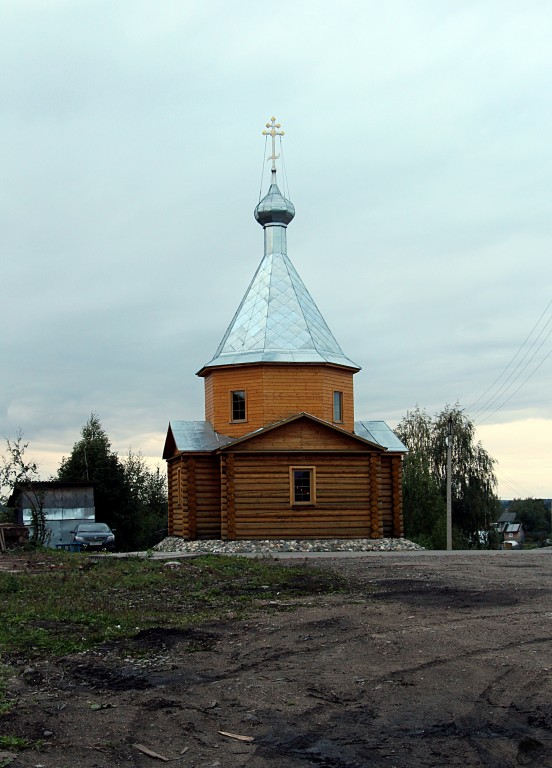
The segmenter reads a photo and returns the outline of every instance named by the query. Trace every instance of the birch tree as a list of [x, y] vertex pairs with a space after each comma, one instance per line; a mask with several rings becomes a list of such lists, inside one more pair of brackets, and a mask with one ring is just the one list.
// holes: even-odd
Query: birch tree
[[457, 405], [447, 406], [433, 417], [417, 406], [413, 411], [409, 411], [399, 424], [395, 431], [409, 449], [404, 461], [404, 476], [403, 487], [405, 530], [407, 535], [424, 540], [432, 546], [442, 548], [444, 544], [446, 505], [446, 478], [447, 436], [450, 421], [452, 427], [452, 512], [453, 526], [456, 530], [456, 541], [461, 540], [466, 546], [481, 546], [480, 532], [489, 530], [491, 522], [495, 520], [499, 502], [495, 494], [496, 478], [494, 471], [494, 460], [477, 440], [474, 426]]

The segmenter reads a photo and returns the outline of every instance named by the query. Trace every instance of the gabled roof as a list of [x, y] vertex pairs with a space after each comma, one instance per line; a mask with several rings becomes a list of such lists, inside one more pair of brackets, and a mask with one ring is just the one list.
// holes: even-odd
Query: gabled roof
[[[330, 423], [306, 413], [299, 413], [253, 431], [238, 438], [232, 438], [214, 431], [210, 423], [205, 421], [174, 421], [169, 424], [163, 455], [165, 459], [169, 458], [176, 452], [212, 452], [217, 450], [231, 447], [302, 418], [321, 424], [336, 432], [361, 443], [385, 450], [403, 452], [407, 449], [387, 425], [384, 421], [362, 422], [355, 423], [355, 434]], [[357, 429], [358, 424], [363, 425], [362, 431]], [[371, 424], [371, 431], [365, 426]]]
[[308, 413], [302, 412], [257, 429], [252, 432], [235, 439], [220, 448], [224, 450], [273, 430], [301, 419], [312, 421], [351, 439], [370, 446], [386, 450], [384, 446], [336, 426], [335, 424], [325, 421]]

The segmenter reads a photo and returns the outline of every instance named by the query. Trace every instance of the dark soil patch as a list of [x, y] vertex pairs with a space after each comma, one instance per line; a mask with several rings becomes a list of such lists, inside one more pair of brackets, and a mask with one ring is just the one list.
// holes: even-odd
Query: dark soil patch
[[78, 684], [104, 691], [116, 691], [143, 690], [152, 686], [152, 684], [147, 677], [131, 667], [123, 666], [117, 669], [100, 664], [90, 663], [77, 663], [73, 661], [65, 661], [64, 668], [67, 674]]
[[176, 645], [183, 646], [188, 650], [196, 650], [200, 649], [206, 651], [212, 650], [220, 639], [220, 635], [213, 631], [193, 627], [180, 629], [156, 627], [139, 631], [130, 641], [129, 646], [134, 648], [153, 649], [173, 649]]
[[490, 590], [482, 589], [475, 590], [423, 583], [406, 579], [393, 578], [377, 580], [374, 584], [376, 588], [373, 596], [376, 601], [393, 599], [401, 601], [413, 607], [422, 606], [426, 609], [435, 609], [439, 610], [451, 608], [468, 609], [490, 607], [516, 606], [520, 598], [514, 593], [497, 589]]

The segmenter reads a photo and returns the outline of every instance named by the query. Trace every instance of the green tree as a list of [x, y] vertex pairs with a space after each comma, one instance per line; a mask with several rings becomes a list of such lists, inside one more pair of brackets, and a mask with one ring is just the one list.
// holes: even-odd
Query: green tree
[[495, 490], [497, 482], [494, 470], [495, 461], [476, 438], [474, 424], [457, 405], [447, 406], [441, 413], [436, 415], [434, 423], [435, 427], [434, 458], [435, 469], [443, 492], [446, 497], [446, 440], [449, 422], [452, 427], [452, 513], [453, 525], [459, 529], [472, 547], [481, 547], [480, 531], [490, 531], [491, 523], [495, 520], [499, 505]]
[[166, 532], [168, 511], [167, 488], [167, 481], [166, 474], [161, 472], [160, 468], [150, 469], [141, 452], [134, 453], [130, 447], [128, 453], [122, 462], [125, 476], [130, 487], [132, 497], [135, 522], [135, 538], [139, 549], [148, 548], [162, 539]]
[[409, 449], [409, 453], [405, 457], [403, 467], [403, 507], [405, 534], [427, 548], [444, 548], [446, 544], [446, 501], [442, 496], [439, 483], [433, 470], [432, 451], [433, 434], [431, 417], [417, 406], [413, 411], [408, 413], [398, 426], [396, 432]]
[[96, 520], [106, 523], [117, 532], [116, 539], [119, 547], [129, 550], [133, 548], [134, 540], [132, 497], [129, 483], [125, 474], [124, 467], [117, 454], [112, 450], [110, 441], [100, 422], [98, 415], [93, 412], [81, 431], [81, 438], [74, 445], [70, 455], [63, 458], [58, 473], [58, 479], [64, 481], [88, 481], [93, 485], [96, 515]]
[[30, 538], [31, 543], [42, 545], [47, 541], [48, 533], [44, 508], [44, 492], [39, 486], [39, 468], [37, 462], [26, 457], [28, 442], [24, 442], [20, 431], [15, 440], [6, 439], [6, 451], [2, 458], [0, 469], [0, 503], [7, 511], [5, 516], [9, 521], [13, 521], [15, 516], [15, 510], [8, 507], [8, 501], [13, 492], [19, 490], [24, 494], [26, 503], [30, 505], [31, 515]]
[[81, 439], [76, 442], [70, 455], [62, 460], [58, 473], [58, 479], [68, 481], [89, 481], [94, 487], [96, 519], [109, 525], [116, 531], [117, 548], [129, 551], [148, 548], [160, 540], [167, 523], [167, 496], [166, 479], [159, 469], [150, 470], [142, 454], [129, 451], [127, 456], [121, 460], [116, 452], [112, 451], [111, 443], [96, 413], [92, 413], [90, 418], [81, 430]]
[[495, 519], [498, 506], [498, 501], [494, 491], [496, 484], [494, 461], [480, 443], [475, 440], [475, 426], [462, 412], [457, 403], [454, 407], [447, 406], [432, 418], [418, 407], [407, 414], [397, 427], [397, 433], [409, 449], [405, 462], [403, 491], [405, 502], [405, 532], [414, 538], [427, 535], [429, 530], [434, 532], [429, 537], [435, 547], [443, 547], [444, 516], [446, 512], [446, 480], [447, 436], [450, 422], [452, 426], [452, 516], [456, 545], [476, 547], [481, 546], [480, 531], [489, 531], [491, 522]]
[[525, 531], [529, 537], [535, 540], [543, 540], [549, 537], [551, 530], [551, 518], [550, 501], [528, 497], [525, 499], [515, 499], [508, 504], [507, 511], [516, 514], [516, 518], [522, 523]]

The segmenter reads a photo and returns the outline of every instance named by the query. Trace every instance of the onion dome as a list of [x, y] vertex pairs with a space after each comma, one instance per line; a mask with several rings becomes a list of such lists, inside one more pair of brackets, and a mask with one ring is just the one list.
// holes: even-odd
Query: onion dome
[[275, 181], [275, 173], [273, 173], [273, 181], [265, 197], [259, 202], [254, 211], [255, 218], [263, 227], [268, 225], [277, 224], [287, 226], [293, 219], [295, 215], [295, 209], [292, 203], [282, 195]]

